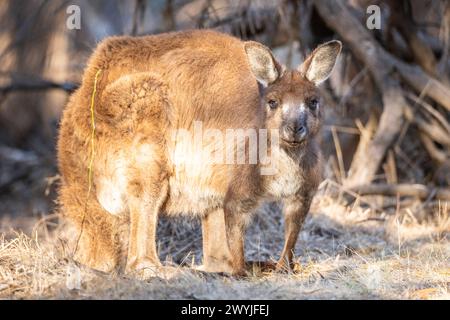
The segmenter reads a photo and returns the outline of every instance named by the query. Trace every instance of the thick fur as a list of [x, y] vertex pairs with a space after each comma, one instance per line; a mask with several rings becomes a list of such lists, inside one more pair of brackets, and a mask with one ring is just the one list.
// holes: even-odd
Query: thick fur
[[[203, 146], [197, 146], [176, 133], [180, 128], [193, 133], [195, 121], [200, 121], [204, 129], [244, 129], [279, 128], [284, 124], [279, 114], [269, 112], [266, 96], [288, 101], [300, 102], [316, 94], [315, 86], [300, 72], [277, 70], [278, 80], [261, 92], [250, 67], [243, 41], [218, 32], [197, 30], [141, 37], [114, 37], [104, 40], [98, 47], [89, 61], [80, 87], [71, 97], [63, 115], [58, 143], [59, 168], [63, 178], [60, 194], [63, 214], [77, 227], [79, 238], [75, 258], [79, 261], [99, 270], [110, 271], [123, 268], [126, 260], [126, 270], [135, 271], [160, 267], [155, 245], [156, 219], [160, 213], [171, 215], [186, 214], [198, 216], [203, 220], [204, 260], [205, 270], [242, 273], [244, 265], [243, 244], [245, 225], [258, 205], [265, 200], [285, 200], [286, 218], [286, 245], [279, 262], [292, 261], [292, 250], [320, 177], [319, 164], [320, 154], [314, 138], [320, 126], [320, 113], [310, 115], [311, 139], [297, 147], [286, 146], [272, 151], [281, 160], [278, 174], [271, 176], [261, 175], [259, 164], [205, 164], [197, 159]], [[93, 160], [93, 185], [89, 195], [88, 171], [90, 156], [91, 117], [89, 108], [96, 72], [101, 69], [95, 100], [95, 154]]]

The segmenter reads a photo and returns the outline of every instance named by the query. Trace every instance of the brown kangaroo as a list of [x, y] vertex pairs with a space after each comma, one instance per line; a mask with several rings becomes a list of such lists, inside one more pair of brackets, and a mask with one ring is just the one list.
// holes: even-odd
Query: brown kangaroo
[[[277, 62], [268, 48], [256, 42], [245, 42], [225, 34], [207, 30], [193, 30], [142, 37], [114, 37], [103, 40], [90, 59], [80, 88], [72, 95], [63, 115], [58, 144], [59, 167], [63, 178], [60, 193], [61, 210], [77, 228], [76, 260], [98, 270], [137, 272], [146, 278], [167, 269], [162, 268], [157, 254], [155, 234], [159, 214], [173, 215], [186, 214], [202, 218], [203, 248], [203, 271], [241, 274], [245, 272], [244, 247], [245, 226], [262, 201], [282, 201], [284, 205], [285, 225], [285, 244], [276, 268], [289, 268], [292, 262], [294, 246], [320, 179], [320, 152], [316, 139], [321, 123], [322, 106], [316, 87], [329, 77], [341, 49], [341, 42], [332, 41], [319, 46], [297, 70], [288, 70]], [[244, 133], [243, 143], [223, 147], [223, 136], [239, 138], [237, 133]], [[194, 138], [200, 128], [205, 133], [200, 143]], [[262, 145], [267, 142], [267, 153], [261, 157]], [[241, 154], [244, 161], [232, 161]], [[263, 171], [271, 163], [272, 172]], [[213, 158], [219, 161], [204, 161]]]

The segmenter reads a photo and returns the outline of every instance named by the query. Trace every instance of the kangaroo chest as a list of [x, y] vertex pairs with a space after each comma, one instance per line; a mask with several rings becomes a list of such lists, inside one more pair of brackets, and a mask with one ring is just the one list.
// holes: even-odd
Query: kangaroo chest
[[272, 151], [272, 155], [270, 165], [261, 173], [264, 174], [263, 180], [265, 195], [270, 198], [275, 199], [287, 198], [293, 196], [298, 193], [304, 184], [305, 174], [298, 160], [294, 159], [281, 149], [277, 149]]

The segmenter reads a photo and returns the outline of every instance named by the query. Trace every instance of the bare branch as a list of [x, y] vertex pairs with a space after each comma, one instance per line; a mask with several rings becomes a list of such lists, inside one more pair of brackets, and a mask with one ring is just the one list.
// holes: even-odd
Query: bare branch
[[0, 86], [0, 94], [7, 94], [14, 91], [34, 91], [54, 89], [58, 89], [63, 90], [70, 93], [74, 91], [78, 88], [79, 84], [74, 83], [70, 82], [63, 82], [61, 83], [43, 79], [39, 79], [35, 80], [30, 80], [17, 82], [13, 82], [5, 86]]
[[441, 200], [450, 200], [450, 189], [446, 188], [430, 188], [424, 185], [420, 184], [399, 184], [395, 185], [385, 184], [370, 184], [368, 185], [364, 185], [351, 188], [352, 191], [361, 195], [372, 195], [395, 196], [410, 196], [419, 198], [424, 200], [432, 197]]

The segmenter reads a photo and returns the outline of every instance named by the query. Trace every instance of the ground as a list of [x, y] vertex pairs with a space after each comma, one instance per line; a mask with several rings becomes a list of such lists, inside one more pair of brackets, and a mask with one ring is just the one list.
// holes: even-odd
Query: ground
[[[381, 212], [365, 205], [359, 201], [350, 203], [342, 197], [331, 196], [322, 191], [316, 198], [297, 245], [297, 264], [295, 272], [288, 274], [265, 273], [255, 269], [250, 277], [241, 279], [216, 275], [209, 275], [193, 271], [188, 266], [201, 260], [201, 235], [198, 223], [182, 221], [163, 221], [159, 231], [159, 245], [161, 256], [167, 263], [184, 261], [185, 267], [179, 267], [173, 278], [158, 278], [142, 281], [121, 275], [103, 274], [72, 263], [56, 233], [51, 231], [54, 215], [37, 222], [31, 236], [15, 232], [5, 223], [0, 224], [3, 236], [0, 240], [0, 298], [79, 299], [450, 299], [450, 221], [448, 203], [440, 204], [433, 218], [418, 222], [410, 209]], [[254, 260], [276, 259], [283, 242], [283, 227], [279, 208], [272, 204], [261, 209], [249, 230], [246, 245], [247, 258]]]

